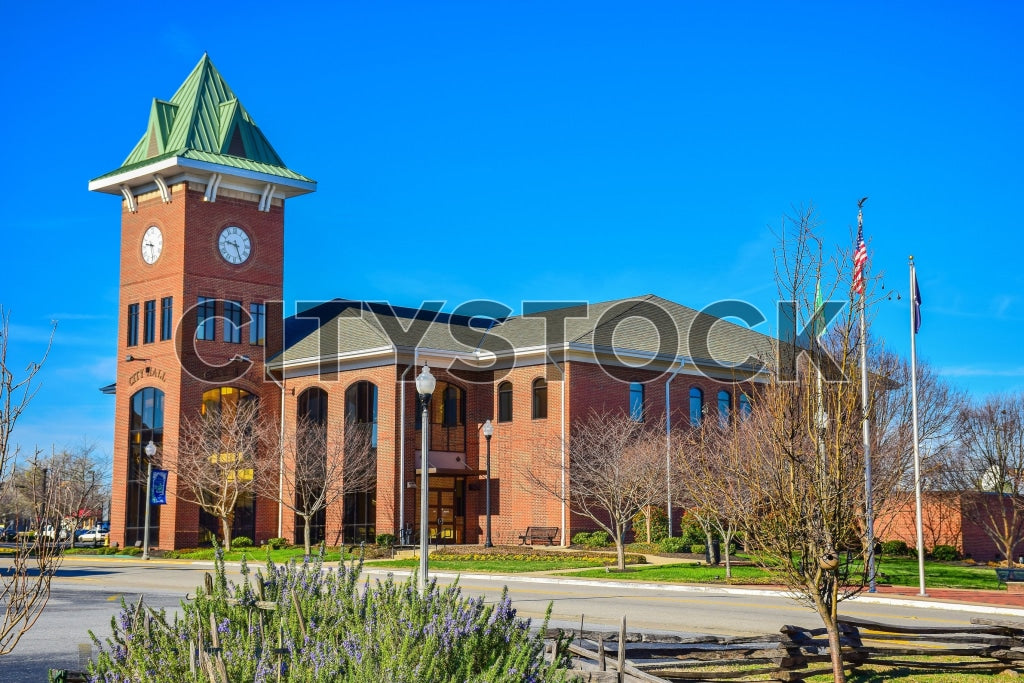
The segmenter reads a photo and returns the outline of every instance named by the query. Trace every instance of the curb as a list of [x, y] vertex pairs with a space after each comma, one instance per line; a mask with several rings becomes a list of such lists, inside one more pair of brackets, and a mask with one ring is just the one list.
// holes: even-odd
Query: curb
[[[431, 576], [453, 579], [468, 579], [498, 581], [509, 583], [533, 583], [578, 586], [591, 586], [685, 593], [709, 593], [733, 595], [780, 597], [791, 597], [791, 593], [783, 590], [706, 586], [687, 584], [679, 584], [557, 578], [544, 576], [526, 576], [502, 574], [472, 574], [445, 572], [431, 572]], [[966, 612], [978, 612], [1006, 616], [1024, 617], [1024, 608], [1007, 607], [985, 603], [950, 602], [907, 597], [885, 597], [862, 594], [850, 599], [854, 603], [873, 604]], [[364, 569], [363, 574], [380, 575], [411, 576], [414, 572], [403, 570]]]

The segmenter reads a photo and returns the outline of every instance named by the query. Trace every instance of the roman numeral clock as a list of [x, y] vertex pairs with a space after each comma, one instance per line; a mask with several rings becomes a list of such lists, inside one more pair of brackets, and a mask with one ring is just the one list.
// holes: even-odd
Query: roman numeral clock
[[[147, 444], [154, 443], [156, 465], [174, 465], [184, 418], [241, 396], [258, 398], [261, 413], [279, 414], [280, 390], [262, 380], [268, 303], [283, 298], [284, 201], [316, 190], [316, 182], [288, 168], [206, 54], [169, 100], [152, 99], [144, 133], [119, 168], [91, 180], [88, 189], [121, 197], [120, 274], [116, 384], [109, 388], [116, 400], [113, 484], [110, 540], [125, 546], [139, 545], [145, 535]], [[150, 546], [170, 549], [195, 546], [211, 532], [211, 521], [196, 507], [173, 495], [180, 485], [171, 467], [166, 505], [150, 507]], [[250, 538], [276, 536], [276, 507], [255, 499], [236, 511], [236, 533]]]

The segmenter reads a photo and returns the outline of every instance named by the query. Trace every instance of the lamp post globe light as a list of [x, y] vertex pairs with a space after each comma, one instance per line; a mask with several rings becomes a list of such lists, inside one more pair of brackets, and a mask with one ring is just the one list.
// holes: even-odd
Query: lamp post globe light
[[420, 569], [418, 577], [420, 592], [426, 592], [428, 582], [429, 509], [429, 403], [436, 385], [436, 379], [431, 373], [429, 367], [425, 362], [420, 374], [416, 376], [416, 388], [421, 404], [421, 439], [420, 532]]
[[143, 541], [143, 547], [142, 560], [149, 560], [150, 532], [151, 494], [153, 459], [157, 452], [157, 447], [151, 439], [144, 448], [147, 464], [147, 473], [144, 524]]
[[491, 532], [491, 477], [490, 470], [491, 440], [494, 430], [492, 422], [488, 418], [481, 429], [486, 441], [486, 468], [485, 501], [486, 531], [484, 547], [489, 548], [493, 547]]

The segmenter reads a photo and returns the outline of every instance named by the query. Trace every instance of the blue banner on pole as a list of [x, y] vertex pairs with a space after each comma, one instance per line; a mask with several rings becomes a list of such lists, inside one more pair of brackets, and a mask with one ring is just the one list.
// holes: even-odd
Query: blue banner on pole
[[168, 471], [161, 469], [153, 469], [151, 477], [151, 492], [150, 503], [154, 505], [161, 505], [166, 504], [166, 490]]

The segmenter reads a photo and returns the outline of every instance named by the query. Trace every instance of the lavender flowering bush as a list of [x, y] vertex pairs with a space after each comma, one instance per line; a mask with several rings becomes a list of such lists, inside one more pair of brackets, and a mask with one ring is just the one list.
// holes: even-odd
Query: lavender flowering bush
[[279, 566], [268, 559], [266, 571], [256, 570], [254, 578], [243, 561], [240, 584], [226, 579], [222, 556], [218, 553], [214, 570], [192, 600], [182, 601], [183, 614], [169, 618], [165, 611], [148, 609], [141, 600], [135, 605], [122, 604], [120, 614], [111, 619], [113, 635], [104, 644], [90, 631], [100, 656], [89, 667], [90, 681], [107, 683], [164, 682], [228, 683], [277, 680], [290, 682], [341, 681], [380, 683], [467, 681], [489, 683], [566, 681], [566, 642], [557, 640], [551, 662], [545, 660], [542, 632], [531, 636], [528, 620], [518, 619], [506, 593], [495, 605], [485, 605], [482, 598], [464, 598], [456, 585], [441, 589], [433, 582], [424, 596], [410, 579], [398, 584], [392, 579], [358, 584], [361, 563], [325, 570], [321, 555]]

